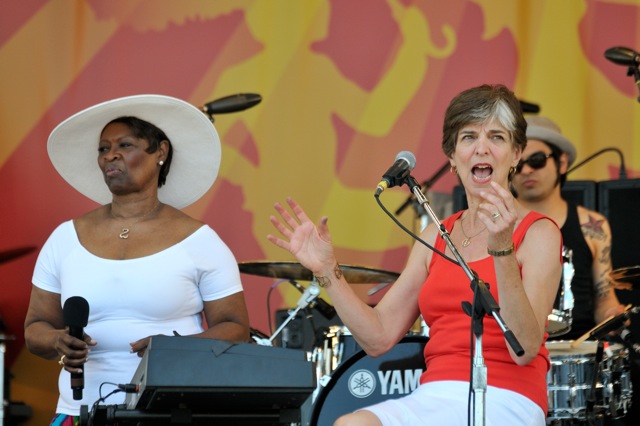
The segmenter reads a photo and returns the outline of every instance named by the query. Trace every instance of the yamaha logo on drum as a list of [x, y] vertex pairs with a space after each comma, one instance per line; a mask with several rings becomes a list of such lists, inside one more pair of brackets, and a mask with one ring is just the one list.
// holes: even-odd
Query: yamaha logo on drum
[[379, 381], [380, 385], [380, 395], [402, 395], [409, 394], [419, 386], [419, 381], [424, 369], [414, 369], [377, 371], [377, 381], [375, 374], [366, 369], [360, 369], [353, 372], [349, 377], [347, 384], [349, 392], [355, 397], [360, 398], [365, 398], [371, 396], [374, 392]]
[[375, 377], [371, 372], [367, 370], [362, 369], [358, 370], [351, 374], [348, 381], [348, 389], [352, 395], [358, 398], [365, 398], [371, 395], [375, 389], [376, 385], [376, 381]]

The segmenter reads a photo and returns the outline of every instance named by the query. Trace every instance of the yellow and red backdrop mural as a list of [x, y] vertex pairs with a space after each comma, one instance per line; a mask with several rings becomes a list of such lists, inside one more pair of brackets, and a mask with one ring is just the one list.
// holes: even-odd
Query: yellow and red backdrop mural
[[[430, 177], [447, 161], [440, 148], [443, 112], [453, 94], [480, 83], [503, 83], [513, 89], [519, 98], [540, 105], [541, 113], [554, 119], [578, 148], [578, 161], [604, 147], [617, 147], [624, 153], [630, 178], [640, 172], [640, 108], [638, 88], [626, 68], [606, 60], [604, 50], [618, 45], [640, 50], [640, 5], [638, 0], [503, 0], [123, 0], [1, 0], [0, 11], [0, 253], [23, 247], [36, 247], [31, 253], [0, 264], [0, 311], [7, 335], [16, 337], [7, 343], [6, 365], [13, 375], [11, 397], [31, 405], [35, 413], [29, 424], [45, 424], [55, 407], [58, 364], [36, 358], [25, 351], [22, 330], [37, 251], [57, 224], [97, 207], [66, 184], [55, 172], [46, 155], [47, 135], [61, 120], [90, 105], [124, 95], [155, 93], [175, 96], [197, 105], [235, 93], [259, 93], [263, 99], [259, 105], [243, 112], [214, 116], [223, 144], [222, 166], [212, 190], [185, 211], [214, 227], [231, 248], [239, 262], [292, 260], [286, 253], [267, 242], [273, 203], [293, 195], [315, 219], [328, 214], [340, 262], [400, 272], [412, 242], [376, 205], [372, 192], [398, 151], [411, 150], [419, 161], [412, 175], [421, 181]], [[274, 279], [242, 274], [253, 327], [268, 333], [267, 295]], [[618, 157], [605, 155], [578, 169], [570, 179], [604, 180], [618, 177]], [[270, 297], [271, 311], [293, 307], [300, 294], [291, 286], [278, 286]], [[408, 198], [405, 188], [386, 191], [381, 198], [392, 212]], [[430, 190], [448, 195], [457, 181], [447, 172]], [[416, 223], [413, 210], [407, 208], [398, 218], [410, 227]]]

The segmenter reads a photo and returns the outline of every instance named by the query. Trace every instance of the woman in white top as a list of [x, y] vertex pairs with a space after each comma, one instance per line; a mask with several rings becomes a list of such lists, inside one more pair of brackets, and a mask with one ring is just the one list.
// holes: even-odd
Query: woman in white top
[[[177, 334], [234, 341], [249, 341], [249, 321], [237, 263], [231, 251], [210, 227], [178, 210], [199, 199], [211, 186], [216, 178], [220, 161], [220, 141], [211, 121], [198, 109], [178, 99], [157, 95], [138, 95], [105, 102], [81, 111], [63, 122], [49, 135], [48, 150], [52, 162], [62, 177], [80, 192], [102, 205], [95, 210], [59, 225], [42, 248], [34, 271], [32, 292], [25, 323], [25, 341], [31, 352], [46, 359], [57, 360], [61, 367], [57, 413], [51, 424], [72, 424], [82, 405], [91, 406], [114, 388], [99, 389], [105, 383], [120, 384], [129, 383], [152, 336]], [[85, 298], [89, 306], [88, 322], [81, 340], [70, 335], [63, 318], [63, 305], [73, 295]], [[81, 400], [72, 399], [70, 374], [84, 372], [84, 387]], [[124, 402], [122, 393], [105, 403], [116, 404]]]

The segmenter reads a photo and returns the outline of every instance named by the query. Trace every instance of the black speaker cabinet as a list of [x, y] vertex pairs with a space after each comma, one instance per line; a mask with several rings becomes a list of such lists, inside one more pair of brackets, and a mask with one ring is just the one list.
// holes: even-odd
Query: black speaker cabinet
[[601, 181], [598, 186], [598, 211], [607, 218], [611, 227], [613, 240], [611, 257], [614, 269], [616, 268], [640, 265], [640, 225], [639, 221], [640, 203], [640, 179], [626, 179], [622, 180]]
[[[611, 256], [613, 268], [615, 269], [640, 265], [640, 252], [638, 248], [640, 243], [640, 227], [638, 221], [638, 212], [640, 212], [640, 179], [627, 179], [621, 180], [602, 181], [598, 185], [598, 211], [608, 219], [611, 228], [612, 238], [612, 245]], [[620, 303], [627, 304], [631, 303], [635, 306], [640, 306], [640, 288], [635, 288], [631, 290], [616, 290]], [[638, 282], [638, 277], [633, 281]], [[636, 330], [640, 333], [640, 327]]]

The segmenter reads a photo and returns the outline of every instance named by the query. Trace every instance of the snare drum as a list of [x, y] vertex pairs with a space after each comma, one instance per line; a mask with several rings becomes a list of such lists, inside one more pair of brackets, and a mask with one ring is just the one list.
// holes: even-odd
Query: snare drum
[[[619, 418], [625, 415], [631, 401], [631, 389], [630, 372], [627, 352], [622, 345], [610, 344], [604, 351], [602, 361], [596, 366], [596, 359], [597, 342], [586, 341], [572, 347], [572, 341], [550, 341], [545, 344], [550, 354], [551, 367], [547, 375], [548, 393], [548, 409], [547, 424], [557, 424], [567, 419], [587, 420], [589, 415], [587, 411], [588, 401], [593, 400], [593, 416], [600, 418]], [[594, 388], [594, 374], [596, 379]]]

